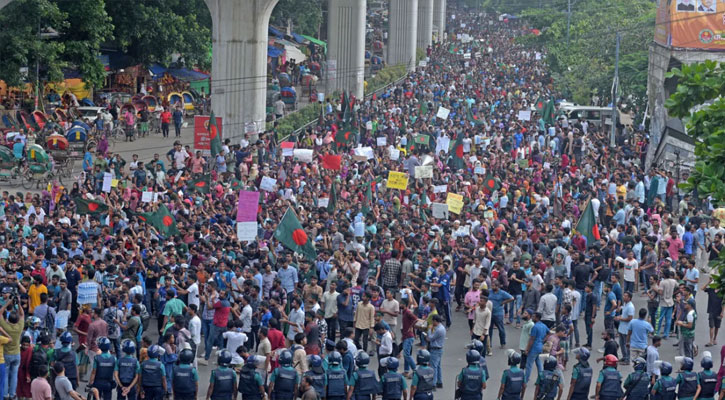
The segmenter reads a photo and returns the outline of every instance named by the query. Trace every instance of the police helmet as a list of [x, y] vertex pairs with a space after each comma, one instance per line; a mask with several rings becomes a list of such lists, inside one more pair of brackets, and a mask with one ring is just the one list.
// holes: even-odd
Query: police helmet
[[[694, 364], [692, 358], [688, 357], [683, 357], [677, 361], [681, 362], [680, 363], [681, 365], [681, 370], [686, 371], [692, 371]], [[676, 360], [678, 359], [676, 356]]]
[[97, 339], [97, 343], [98, 347], [102, 352], [106, 352], [110, 350], [111, 346], [111, 342], [107, 337], [103, 336]]
[[230, 364], [232, 359], [232, 353], [227, 350], [223, 350], [219, 353], [218, 360], [218, 364], [222, 366], [226, 366]]
[[359, 351], [355, 357], [355, 364], [359, 367], [361, 367], [369, 365], [370, 359], [369, 355], [364, 351]]
[[477, 351], [481, 354], [485, 354], [484, 350], [484, 346], [482, 342], [479, 340], [475, 339], [466, 347]]
[[701, 361], [701, 367], [704, 369], [711, 369], [713, 366], [713, 362], [711, 357], [705, 356], [707, 357], [703, 357]]
[[157, 345], [151, 345], [148, 350], [148, 356], [153, 359], [157, 359], [160, 358], [163, 353], [163, 348]]
[[637, 357], [634, 361], [634, 370], [637, 371], [642, 371], [646, 370], [646, 361], [645, 359], [641, 357]]
[[[193, 363], [194, 359], [194, 354], [191, 349], [185, 349], [180, 352], [179, 357], [179, 362], [183, 364], [189, 364]], [[135, 346], [133, 346], [134, 348], [134, 352], [135, 350]]]
[[122, 352], [129, 355], [135, 355], [136, 353], [136, 345], [133, 340], [127, 339], [122, 342], [121, 347]]
[[661, 366], [660, 367], [660, 371], [663, 377], [664, 376], [669, 376], [672, 372], [672, 365], [668, 362], [662, 362]]
[[292, 362], [293, 358], [292, 352], [288, 351], [290, 350], [284, 349], [279, 356], [279, 360], [280, 365], [285, 366], [290, 366]]
[[590, 356], [590, 352], [587, 348], [583, 347], [581, 347], [574, 350], [575, 353], [581, 361], [588, 361], [588, 360]]
[[245, 362], [244, 366], [255, 368], [259, 362], [261, 357], [251, 355], [249, 356], [248, 356]]
[[63, 332], [65, 333], [61, 334], [60, 339], [61, 344], [65, 345], [73, 342], [73, 338], [71, 333], [69, 332]]
[[388, 357], [387, 363], [386, 364], [386, 368], [391, 371], [396, 371], [399, 366], [399, 361], [397, 358], [393, 357]]
[[553, 356], [548, 356], [544, 362], [544, 369], [548, 371], [552, 371], [556, 369], [558, 362], [557, 364], [557, 359]]
[[477, 350], [471, 349], [467, 351], [466, 356], [466, 360], [469, 365], [474, 364], [479, 364], [481, 356], [479, 352]]
[[330, 365], [340, 365], [342, 361], [342, 354], [337, 351], [333, 351], [328, 357], [328, 361]]
[[521, 354], [515, 351], [512, 351], [508, 356], [508, 365], [510, 366], [514, 366], [520, 364], [522, 358]]
[[604, 365], [607, 366], [612, 367], [616, 367], [618, 360], [618, 358], [614, 355], [610, 354], [604, 357]]
[[322, 360], [320, 356], [316, 355], [312, 354], [314, 355], [310, 355], [307, 357], [308, 363], [311, 368], [315, 368], [323, 366], [322, 365]]
[[428, 365], [430, 362], [430, 354], [428, 350], [423, 349], [418, 351], [416, 358], [416, 363], [419, 364], [424, 365]]

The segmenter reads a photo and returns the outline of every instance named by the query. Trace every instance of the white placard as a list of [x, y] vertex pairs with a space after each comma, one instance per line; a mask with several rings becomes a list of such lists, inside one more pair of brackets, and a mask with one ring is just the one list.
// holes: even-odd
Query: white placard
[[176, 174], [174, 179], [174, 183], [178, 182], [182, 175], [183, 175], [184, 171], [185, 170], [182, 170], [180, 171]]
[[274, 192], [277, 181], [276, 179], [269, 177], [264, 176], [260, 184], [260, 189], [263, 190], [270, 192]]
[[318, 92], [317, 95], [317, 99], [320, 103], [324, 102], [325, 95], [324, 92]]
[[312, 162], [313, 156], [313, 152], [315, 152], [311, 149], [294, 149], [294, 158], [296, 161], [307, 162]]
[[106, 172], [105, 174], [104, 172], [102, 191], [105, 192], [110, 192], [111, 190], [113, 177], [111, 173]]
[[464, 226], [460, 226], [458, 230], [457, 229], [456, 234], [464, 236], [469, 236], [470, 234], [470, 225], [466, 225]]
[[391, 160], [394, 161], [398, 160], [400, 157], [400, 150], [392, 148], [393, 149], [389, 149], [389, 155]]
[[535, 55], [535, 59], [537, 60], [541, 60], [542, 58], [542, 54], [538, 52], [536, 52]]
[[473, 155], [469, 157], [469, 162], [474, 163], [477, 161], [477, 157], [474, 155]]
[[433, 176], [433, 168], [432, 164], [427, 166], [416, 166], [415, 169], [415, 178], [417, 179], [421, 179], [432, 178]]
[[365, 235], [364, 230], [365, 232], [365, 223], [361, 221], [359, 221], [354, 223], [354, 233], [355, 237], [364, 237]]
[[450, 110], [444, 107], [440, 106], [437, 112], [436, 117], [440, 119], [446, 120], [448, 117], [450, 113]]
[[530, 121], [531, 117], [531, 110], [521, 110], [519, 111], [518, 112], [518, 120], [523, 121]]
[[324, 208], [328, 207], [330, 198], [319, 198], [318, 201], [318, 207], [320, 208]]
[[468, 60], [471, 59], [471, 53], [464, 53], [464, 59]]
[[371, 121], [367, 121], [366, 124], [366, 130], [371, 131], [373, 128], [373, 122]]
[[152, 202], [154, 197], [154, 192], [148, 191], [144, 191], [142, 194], [142, 199], [141, 197], [142, 202], [147, 203]]
[[78, 284], [77, 289], [77, 304], [96, 304], [98, 295], [98, 283], [92, 280]]
[[481, 52], [476, 52], [475, 54], [474, 52], [474, 57], [476, 58], [480, 58], [481, 56]]
[[282, 156], [285, 157], [290, 157], [294, 156], [294, 148], [282, 148]]
[[450, 138], [446, 136], [441, 136], [437, 139], [436, 148], [436, 154], [440, 154], [441, 150], [442, 151], [447, 154], [449, 150], [450, 144]]
[[426, 67], [427, 65], [427, 61], [425, 60], [420, 60], [418, 66], [421, 67]]
[[251, 221], [249, 222], [237, 222], [237, 239], [240, 241], [255, 241], [257, 234], [257, 221]]
[[435, 218], [443, 219], [447, 219], [449, 214], [448, 207], [448, 205], [443, 203], [433, 203], [431, 204], [432, 216]]
[[355, 155], [364, 156], [369, 160], [374, 158], [374, 152], [372, 148], [370, 147], [359, 147], [354, 149], [354, 151]]
[[66, 330], [71, 312], [68, 310], [61, 310], [56, 313], [55, 328], [56, 329]]
[[387, 138], [385, 137], [378, 137], [377, 136], [376, 141], [377, 146], [386, 146], [387, 144]]
[[466, 23], [461, 23], [460, 26], [462, 28], [466, 28]]
[[479, 166], [480, 167], [475, 167], [474, 172], [474, 173], [479, 175], [483, 175], [485, 174], [485, 170], [484, 168]]
[[447, 185], [438, 185], [434, 186], [434, 193], [443, 193], [447, 192]]

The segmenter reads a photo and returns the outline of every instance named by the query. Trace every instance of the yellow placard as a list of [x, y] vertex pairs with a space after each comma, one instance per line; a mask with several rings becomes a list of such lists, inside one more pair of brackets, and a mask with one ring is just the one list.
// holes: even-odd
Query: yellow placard
[[452, 193], [448, 193], [447, 196], [446, 203], [448, 206], [449, 212], [456, 214], [460, 214], [464, 205], [463, 200], [463, 196], [458, 194]]
[[116, 187], [118, 186], [119, 180], [117, 179], [112, 179], [111, 183], [111, 187]]
[[407, 189], [408, 181], [408, 175], [404, 173], [400, 172], [393, 171], [389, 171], [386, 188], [405, 190]]

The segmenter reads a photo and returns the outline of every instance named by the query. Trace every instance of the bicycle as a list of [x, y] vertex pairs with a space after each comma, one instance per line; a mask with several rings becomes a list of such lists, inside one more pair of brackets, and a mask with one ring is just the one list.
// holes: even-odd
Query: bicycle
[[38, 189], [42, 189], [50, 182], [57, 179], [60, 184], [64, 186], [63, 180], [61, 174], [57, 174], [53, 171], [54, 167], [38, 163], [25, 163], [21, 173], [22, 180], [21, 182], [22, 186], [25, 190]]

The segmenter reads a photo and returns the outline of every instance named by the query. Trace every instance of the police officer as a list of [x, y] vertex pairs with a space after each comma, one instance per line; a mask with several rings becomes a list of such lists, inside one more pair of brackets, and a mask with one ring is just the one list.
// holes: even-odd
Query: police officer
[[136, 345], [132, 340], [126, 339], [121, 343], [121, 349], [124, 355], [118, 359], [114, 376], [117, 386], [117, 399], [136, 400], [137, 396], [137, 384], [140, 371], [140, 365], [135, 357], [136, 351]]
[[172, 377], [172, 389], [175, 400], [195, 400], [198, 392], [198, 381], [199, 381], [197, 369], [193, 367], [192, 363], [194, 362], [194, 353], [190, 348], [186, 348], [181, 351], [178, 358], [179, 364], [173, 368]]
[[149, 359], [141, 363], [141, 372], [139, 385], [141, 389], [141, 393], [144, 400], [162, 400], [166, 391], [166, 372], [164, 366], [159, 360], [161, 356], [164, 352], [163, 348], [157, 345], [151, 345], [148, 350]]
[[435, 388], [435, 383], [436, 379], [435, 374], [435, 370], [429, 366], [430, 362], [430, 353], [426, 350], [423, 349], [418, 351], [416, 358], [417, 367], [413, 375], [411, 386], [411, 396], [413, 400], [433, 400], [433, 391]]
[[306, 373], [305, 371], [304, 377], [310, 377], [311, 386], [316, 390], [314, 391], [321, 397], [326, 391], [326, 384], [327, 386], [326, 377], [326, 373], [323, 367], [323, 361], [321, 357], [317, 355], [309, 355], [307, 358], [308, 364], [310, 369]]
[[590, 355], [589, 349], [581, 347], [574, 350], [578, 362], [574, 365], [572, 375], [569, 393], [567, 399], [568, 400], [587, 400], [589, 395], [590, 388], [593, 375], [593, 371], [588, 362]]
[[265, 395], [263, 379], [256, 369], [258, 365], [264, 358], [250, 355], [247, 359], [240, 372], [239, 383], [238, 387], [239, 391], [242, 395], [242, 400], [261, 400]]
[[676, 379], [678, 386], [677, 391], [678, 399], [683, 400], [692, 400], [697, 392], [699, 384], [698, 374], [692, 371], [694, 364], [693, 360], [689, 357], [681, 357], [679, 356], [674, 359], [681, 363], [681, 370]]
[[521, 363], [521, 354], [512, 349], [507, 349], [507, 355], [509, 368], [503, 372], [502, 380], [498, 394], [498, 398], [504, 400], [520, 400], [525, 389], [524, 375], [524, 371], [519, 368], [519, 364]]
[[490, 377], [489, 372], [487, 366], [487, 361], [485, 356], [486, 354], [486, 350], [482, 341], [475, 339], [466, 348], [472, 349], [478, 351], [481, 355], [478, 366], [484, 371], [486, 381]]
[[697, 396], [698, 400], [713, 400], [715, 397], [715, 391], [717, 384], [717, 373], [712, 372], [713, 362], [710, 353], [706, 351], [703, 353], [703, 357], [701, 361], [702, 372], [698, 373], [698, 377], [700, 385], [700, 388]]
[[78, 388], [78, 370], [76, 353], [72, 348], [73, 338], [71, 332], [64, 332], [60, 337], [61, 348], [55, 351], [54, 354], [55, 361], [58, 361], [62, 363], [64, 367], [64, 373], [65, 375], [71, 383], [74, 390]]
[[652, 388], [651, 393], [653, 397], [653, 400], [674, 400], [676, 396], [677, 382], [670, 375], [672, 372], [672, 365], [668, 362], [657, 361], [656, 363], [660, 363], [659, 367], [661, 376], [657, 379]]
[[[347, 393], [346, 371], [341, 367], [342, 361], [342, 354], [334, 350], [328, 357], [329, 365], [326, 375], [327, 384], [326, 399], [329, 400], [343, 400]], [[323, 393], [318, 393], [322, 397]]]
[[641, 357], [637, 357], [634, 361], [634, 371], [627, 378], [624, 383], [625, 397], [628, 400], [643, 400], [647, 399], [649, 392], [649, 385], [650, 379], [649, 375], [646, 371], [646, 360]]
[[219, 367], [213, 370], [211, 375], [210, 382], [207, 392], [206, 399], [221, 400], [229, 400], [236, 396], [237, 389], [236, 385], [237, 381], [236, 373], [230, 366], [232, 359], [232, 353], [226, 350], [222, 350], [218, 357], [218, 361]]
[[541, 357], [545, 359], [543, 363], [544, 370], [539, 375], [536, 382], [535, 399], [540, 400], [552, 400], [556, 397], [558, 392], [563, 391], [563, 377], [560, 370], [557, 369], [557, 359], [554, 357], [549, 355]]
[[[381, 391], [380, 384], [375, 375], [375, 372], [368, 369], [370, 359], [367, 353], [363, 351], [359, 351], [355, 358], [355, 362], [359, 370], [353, 372], [351, 381], [352, 385], [348, 387], [348, 397], [352, 400], [370, 400], [377, 395]], [[352, 391], [352, 396], [349, 395]]]
[[284, 349], [279, 356], [279, 362], [280, 366], [274, 370], [270, 377], [270, 381], [268, 391], [269, 398], [276, 400], [293, 400], [298, 387], [300, 378], [295, 369], [291, 367], [293, 356], [289, 350]]
[[619, 400], [623, 395], [622, 386], [622, 378], [620, 373], [616, 369], [618, 361], [617, 356], [609, 354], [604, 357], [604, 369], [600, 371], [597, 381], [596, 391], [597, 399], [600, 400]]
[[407, 390], [407, 382], [401, 374], [397, 372], [399, 365], [398, 359], [394, 357], [385, 357], [380, 362], [387, 368], [387, 372], [385, 372], [381, 379], [382, 389], [382, 400], [400, 400], [404, 395], [407, 400], [408, 395]]
[[486, 388], [486, 374], [479, 366], [481, 355], [477, 350], [471, 349], [466, 352], [466, 359], [468, 366], [461, 371], [457, 378], [457, 386], [460, 392], [460, 400], [482, 400], [482, 390]]
[[106, 337], [98, 337], [97, 344], [102, 353], [94, 358], [93, 367], [89, 382], [89, 386], [96, 388], [99, 392], [100, 397], [104, 400], [112, 400], [112, 390], [114, 387], [114, 372], [116, 364], [116, 357], [109, 353], [111, 346], [111, 341]]

